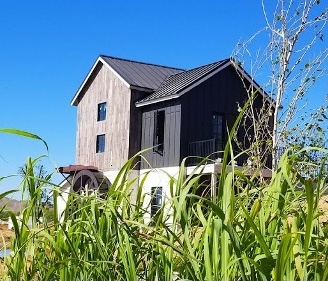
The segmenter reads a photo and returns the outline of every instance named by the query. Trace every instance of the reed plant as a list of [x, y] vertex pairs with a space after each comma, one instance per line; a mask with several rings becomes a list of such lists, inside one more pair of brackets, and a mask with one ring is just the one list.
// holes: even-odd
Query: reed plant
[[[233, 169], [228, 173], [218, 175], [218, 190], [216, 198], [205, 198], [195, 194], [200, 183], [199, 168], [189, 175], [185, 175], [185, 161], [182, 162], [179, 175], [170, 180], [170, 199], [166, 199], [165, 204], [146, 224], [144, 219], [150, 210], [149, 206], [145, 208], [143, 189], [144, 180], [140, 182], [136, 200], [132, 202], [129, 173], [138, 155], [128, 161], [110, 187], [105, 198], [96, 195], [84, 196], [74, 193], [70, 194], [64, 219], [61, 223], [57, 221], [38, 223], [39, 205], [41, 190], [44, 186], [40, 185], [35, 189], [35, 181], [40, 181], [34, 176], [32, 166], [37, 164], [37, 159], [28, 161], [28, 170], [23, 186], [29, 190], [29, 204], [23, 213], [22, 224], [13, 216], [15, 235], [12, 245], [12, 253], [6, 260], [8, 280], [271, 280], [328, 280], [327, 252], [328, 248], [327, 226], [319, 222], [320, 212], [318, 206], [319, 199], [326, 190], [327, 182], [321, 166], [316, 178], [308, 179], [296, 169], [300, 160], [297, 153], [286, 152], [282, 157], [278, 168], [269, 182], [258, 182], [256, 175], [247, 176], [241, 171]], [[52, 188], [55, 202], [60, 191], [57, 186], [51, 185], [49, 178], [43, 181], [47, 188]], [[27, 225], [29, 217], [34, 218], [32, 226]], [[57, 216], [56, 203], [53, 212]], [[223, 162], [227, 166], [231, 163]]]
[[[229, 143], [225, 149], [221, 172], [217, 177], [217, 192], [215, 197], [204, 197], [197, 195], [197, 190], [201, 184], [201, 172], [208, 159], [204, 159], [191, 174], [186, 175], [186, 160], [182, 161], [178, 176], [170, 178], [169, 196], [155, 215], [145, 222], [145, 217], [149, 217], [150, 206], [145, 205], [145, 197], [151, 195], [143, 193], [143, 188], [147, 175], [139, 181], [136, 199], [132, 200], [131, 189], [136, 180], [130, 180], [130, 171], [140, 154], [136, 155], [123, 166], [116, 179], [109, 188], [106, 196], [70, 194], [63, 220], [59, 222], [57, 218], [57, 199], [61, 192], [58, 186], [51, 183], [51, 178], [39, 179], [33, 174], [33, 168], [40, 159], [28, 159], [27, 172], [23, 181], [23, 189], [29, 193], [29, 204], [23, 212], [20, 223], [12, 213], [15, 232], [11, 255], [6, 258], [7, 280], [328, 280], [328, 226], [320, 222], [319, 200], [327, 188], [327, 178], [323, 163], [305, 163], [300, 156], [304, 151], [286, 151], [281, 158], [278, 168], [268, 181], [259, 181], [257, 172], [249, 176], [241, 170], [235, 169], [227, 159], [233, 159]], [[41, 189], [51, 188], [54, 198], [53, 221], [39, 219], [45, 213], [40, 204]], [[317, 165], [318, 171], [315, 177], [306, 177], [306, 165], [313, 170], [313, 165]], [[316, 148], [308, 148], [308, 150], [320, 150], [322, 154], [328, 155], [328, 150]], [[27, 222], [32, 217], [32, 226]], [[303, 168], [299, 171], [300, 163]]]

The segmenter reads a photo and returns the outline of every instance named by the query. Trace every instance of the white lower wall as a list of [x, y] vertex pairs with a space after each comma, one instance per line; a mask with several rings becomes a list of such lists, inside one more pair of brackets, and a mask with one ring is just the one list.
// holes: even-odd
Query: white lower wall
[[[60, 222], [62, 222], [64, 218], [64, 213], [66, 208], [66, 204], [70, 193], [71, 191], [71, 184], [66, 180], [65, 180], [58, 186], [60, 186], [59, 193], [57, 199], [57, 215]], [[70, 178], [69, 180], [71, 180]]]
[[[145, 196], [144, 203], [143, 207], [149, 211], [145, 216], [145, 223], [148, 223], [150, 221], [151, 199], [151, 187], [162, 187], [162, 192], [163, 204], [165, 204], [166, 212], [169, 218], [171, 209], [169, 205], [165, 203], [169, 199], [171, 199], [170, 184], [171, 176], [177, 180], [180, 168], [181, 167], [178, 166], [174, 167], [169, 167], [153, 169], [131, 170], [129, 174], [129, 180], [135, 180], [131, 188], [131, 200], [135, 201], [139, 186], [139, 182], [141, 184], [143, 181], [142, 192]], [[58, 210], [58, 217], [61, 222], [63, 220], [63, 216], [68, 198], [71, 191], [71, 187], [68, 181], [65, 181], [60, 184], [60, 193], [57, 200]], [[103, 173], [109, 180], [112, 184], [118, 175], [119, 171], [103, 171]]]
[[111, 184], [113, 183], [117, 176], [119, 172], [119, 170], [112, 170], [110, 171], [103, 171], [103, 174], [107, 177]]
[[[132, 202], [135, 202], [137, 193], [137, 189], [139, 185], [139, 170], [130, 170], [129, 172], [128, 181], [134, 181], [134, 182], [131, 186], [131, 196]], [[113, 183], [119, 173], [118, 169], [117, 171], [104, 171], [103, 174], [109, 179], [110, 183]]]
[[[58, 212], [57, 213], [59, 221], [62, 221], [64, 218], [64, 213], [66, 208], [66, 204], [70, 193], [71, 191], [71, 186], [69, 182], [72, 178], [68, 178], [69, 181], [65, 180], [61, 183], [59, 185], [59, 194], [57, 200], [57, 208]], [[134, 180], [134, 182], [131, 186], [131, 197], [132, 201], [136, 201], [137, 189], [139, 185], [139, 170], [131, 170], [129, 173], [128, 181], [129, 179], [130, 181]], [[114, 170], [116, 171], [104, 171], [103, 173], [108, 179], [111, 184], [112, 184], [118, 175], [119, 174], [119, 170]]]
[[145, 216], [145, 223], [148, 223], [150, 220], [151, 214], [150, 216], [151, 204], [151, 187], [162, 187], [162, 193], [163, 203], [165, 206], [166, 211], [168, 216], [170, 217], [170, 211], [171, 209], [167, 202], [170, 198], [171, 200], [170, 183], [171, 177], [177, 179], [180, 167], [176, 167], [168, 167], [155, 169], [149, 170], [151, 169], [144, 169], [140, 170], [140, 184], [144, 180], [143, 186], [142, 187], [142, 191], [145, 197], [143, 208], [147, 209], [148, 213]]
[[137, 195], [139, 186], [139, 179], [140, 171], [138, 170], [131, 170], [129, 176], [129, 180], [134, 182], [131, 186], [131, 197], [132, 203], [136, 202]]

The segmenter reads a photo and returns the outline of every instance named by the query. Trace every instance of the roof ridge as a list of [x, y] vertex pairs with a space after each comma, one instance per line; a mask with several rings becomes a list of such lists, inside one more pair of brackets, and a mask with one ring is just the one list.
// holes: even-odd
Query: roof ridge
[[215, 64], [220, 63], [220, 64], [226, 61], [228, 61], [231, 59], [229, 58], [225, 58], [227, 59], [219, 60], [214, 62], [208, 63], [200, 66], [194, 67], [196, 68], [191, 68], [191, 69], [184, 71], [187, 72], [200, 68], [204, 68], [203, 67]]
[[[214, 72], [221, 67], [231, 62], [231, 58], [221, 60], [206, 64], [178, 73], [170, 75], [164, 79], [160, 86], [156, 89], [154, 93], [136, 102], [136, 104], [142, 103], [148, 99], [151, 98], [155, 100], [159, 98], [163, 97], [163, 93], [158, 96], [158, 94], [162, 89], [162, 87], [166, 88], [165, 84], [176, 83], [180, 78], [185, 80], [185, 83], [183, 83], [174, 90], [174, 95], [177, 95], [192, 85], [193, 85], [207, 76]], [[188, 81], [184, 79], [188, 78]], [[169, 95], [173, 95], [171, 92]], [[173, 92], [172, 88], [170, 91]], [[166, 95], [164, 92], [164, 96]]]
[[135, 63], [137, 63], [141, 64], [154, 66], [167, 68], [179, 70], [183, 71], [187, 71], [185, 69], [174, 67], [163, 65], [151, 63], [144, 62], [128, 59], [112, 56], [110, 56], [101, 54], [98, 56], [103, 57], [124, 61]]
[[228, 59], [225, 59], [210, 63], [195, 67], [196, 68], [187, 69], [189, 70], [184, 70], [184, 71], [169, 75], [166, 77], [165, 78], [160, 85], [155, 91], [156, 91], [166, 82], [170, 79], [174, 77], [175, 76], [182, 75], [188, 72], [190, 72], [203, 67], [219, 63], [220, 64], [226, 61], [229, 61], [230, 59], [231, 58], [226, 58]]
[[210, 63], [199, 66], [186, 70], [185, 70], [181, 72], [170, 75], [166, 78], [163, 82], [167, 79], [177, 75], [181, 75], [185, 73], [193, 71], [197, 69], [205, 67], [211, 65], [219, 63], [220, 64], [226, 61], [228, 61], [231, 59], [229, 58], [221, 60], [214, 62]]

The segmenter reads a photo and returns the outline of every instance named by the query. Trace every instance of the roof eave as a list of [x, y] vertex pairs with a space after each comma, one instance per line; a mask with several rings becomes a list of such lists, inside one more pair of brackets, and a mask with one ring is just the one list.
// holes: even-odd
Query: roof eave
[[239, 71], [246, 79], [249, 83], [255, 86], [258, 92], [271, 103], [273, 107], [277, 107], [275, 103], [269, 95], [257, 84], [255, 80], [251, 79], [251, 78], [247, 72], [242, 68], [232, 59], [231, 59], [219, 67], [215, 70], [206, 75], [202, 78], [188, 86], [176, 93], [172, 95], [163, 97], [161, 98], [150, 100], [143, 102], [138, 102], [136, 103], [136, 107], [140, 107], [164, 101], [173, 99], [178, 98], [184, 94], [200, 84], [211, 77], [225, 68], [230, 65], [233, 65], [237, 71]]
[[142, 87], [134, 85], [130, 85], [130, 89], [132, 90], [136, 90], [150, 93], [154, 92], [154, 89], [149, 88], [145, 87]]
[[153, 104], [169, 100], [175, 99], [180, 97], [180, 95], [178, 94], [174, 94], [176, 95], [172, 95], [168, 97], [167, 96], [165, 97], [160, 98], [147, 101], [140, 103], [135, 103], [136, 107], [140, 107]]
[[228, 66], [232, 63], [231, 60], [230, 60], [225, 63], [198, 80], [182, 89], [176, 93], [172, 95], [143, 102], [136, 103], [136, 107], [140, 107], [168, 100], [175, 99], [180, 97], [184, 94], [205, 81]]
[[78, 90], [74, 96], [71, 102], [72, 107], [73, 106], [77, 106], [79, 102], [79, 98], [84, 88], [91, 76], [98, 64], [99, 63], [101, 63], [110, 69], [129, 89], [131, 86], [127, 81], [123, 79], [123, 77], [114, 70], [101, 56], [99, 56], [94, 64], [83, 81]]
[[[276, 104], [274, 100], [263, 90], [261, 86], [257, 84], [257, 82], [253, 79], [251, 77], [242, 67], [232, 59], [230, 60], [235, 69], [241, 73], [243, 78], [247, 78], [246, 79], [250, 84], [254, 85], [256, 89], [263, 97], [264, 98], [268, 100], [273, 107], [276, 107]], [[280, 110], [283, 107], [279, 107]]]
[[71, 101], [71, 105], [73, 106], [77, 106], [79, 102], [78, 99], [82, 91], [82, 90], [86, 84], [90, 77], [94, 71], [96, 67], [100, 61], [100, 57], [99, 56], [93, 65], [85, 78], [81, 84], [79, 88]]

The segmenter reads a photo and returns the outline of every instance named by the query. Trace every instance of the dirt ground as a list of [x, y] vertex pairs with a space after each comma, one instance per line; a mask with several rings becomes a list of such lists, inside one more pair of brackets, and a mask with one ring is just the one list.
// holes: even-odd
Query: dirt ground
[[0, 249], [5, 247], [6, 245], [6, 248], [10, 247], [11, 238], [14, 236], [14, 231], [8, 229], [7, 225], [0, 224]]
[[[14, 231], [8, 229], [7, 225], [0, 224], [0, 249], [6, 248], [10, 248], [11, 240], [13, 236], [14, 238]], [[2, 258], [0, 258], [0, 280], [4, 280], [5, 275], [7, 271], [7, 268], [5, 264], [4, 263], [4, 259]]]

